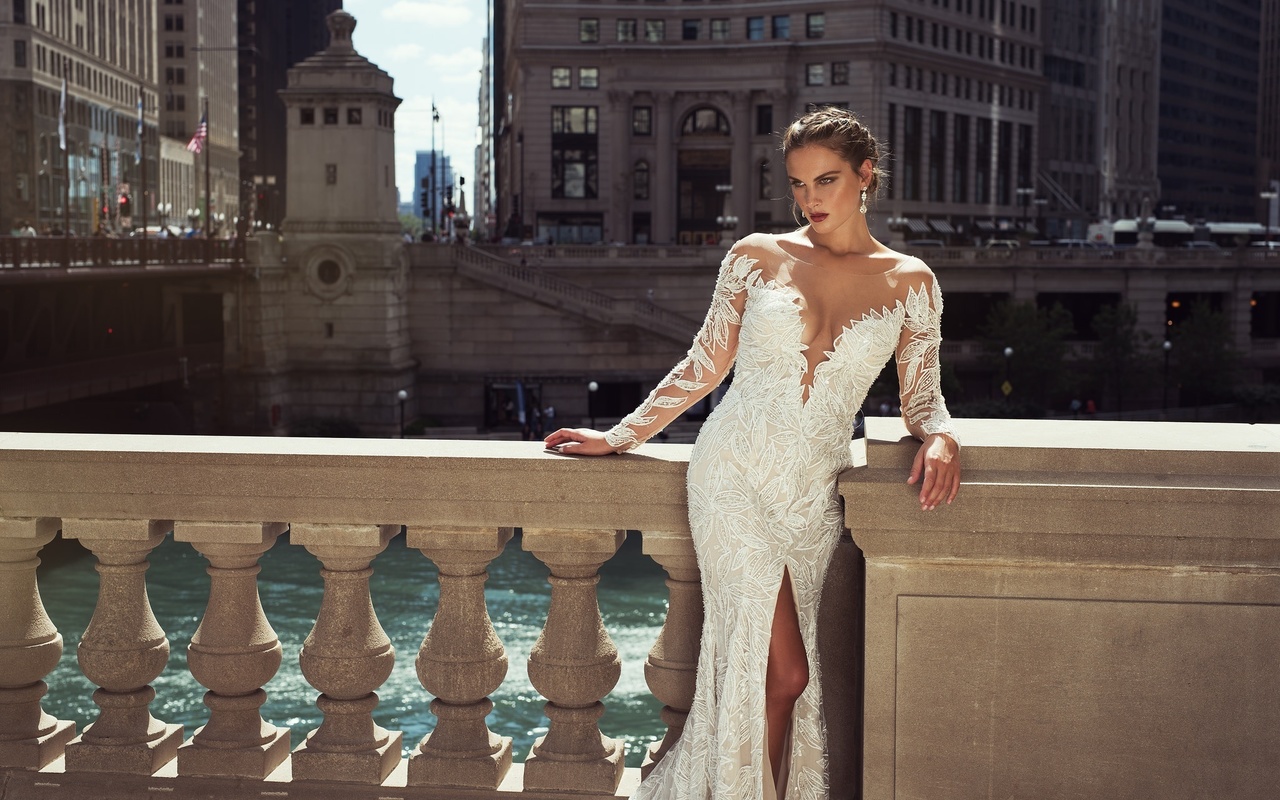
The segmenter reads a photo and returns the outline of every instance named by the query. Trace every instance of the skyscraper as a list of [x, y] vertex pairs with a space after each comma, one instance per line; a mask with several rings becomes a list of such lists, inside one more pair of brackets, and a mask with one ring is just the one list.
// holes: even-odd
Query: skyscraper
[[286, 111], [277, 93], [286, 87], [287, 70], [302, 60], [325, 49], [328, 43], [327, 14], [342, 8], [342, 0], [237, 0], [240, 47], [239, 60], [240, 171], [243, 209], [246, 215], [252, 214], [256, 225], [277, 228], [284, 216], [286, 145]]

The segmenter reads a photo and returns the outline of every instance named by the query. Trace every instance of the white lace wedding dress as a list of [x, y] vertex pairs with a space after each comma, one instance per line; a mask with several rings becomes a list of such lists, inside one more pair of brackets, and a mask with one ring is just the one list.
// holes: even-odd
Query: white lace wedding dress
[[[689, 518], [702, 576], [705, 617], [693, 704], [682, 737], [635, 792], [636, 800], [825, 800], [827, 794], [826, 749], [815, 641], [817, 608], [824, 574], [843, 526], [834, 479], [850, 462], [850, 440], [856, 413], [887, 360], [897, 353], [903, 413], [913, 433], [953, 432], [938, 384], [941, 298], [933, 275], [921, 260], [900, 256], [866, 259], [865, 270], [805, 263], [784, 239], [757, 234], [740, 241], [724, 258], [708, 315], [688, 354], [638, 409], [605, 434], [614, 448], [634, 449], [715, 388], [736, 363], [732, 385], [703, 425], [688, 468]], [[771, 623], [785, 567], [790, 572], [811, 680], [795, 706], [788, 753], [781, 768], [783, 786], [774, 786], [766, 755], [765, 682]]]

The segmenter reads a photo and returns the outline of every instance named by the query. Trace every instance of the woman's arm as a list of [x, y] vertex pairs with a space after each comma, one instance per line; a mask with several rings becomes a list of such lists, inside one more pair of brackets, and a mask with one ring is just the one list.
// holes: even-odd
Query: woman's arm
[[923, 509], [931, 510], [944, 501], [949, 504], [955, 497], [960, 484], [959, 443], [940, 387], [940, 361], [942, 297], [933, 274], [928, 272], [917, 288], [909, 287], [905, 307], [904, 324], [896, 354], [898, 368], [902, 414], [909, 431], [923, 443], [916, 456], [908, 482], [914, 484], [921, 482], [920, 502]]
[[546, 446], [568, 454], [595, 455], [632, 450], [655, 435], [722, 382], [736, 356], [741, 317], [746, 301], [746, 289], [756, 262], [735, 245], [722, 262], [711, 304], [704, 322], [685, 358], [676, 365], [638, 408], [604, 434], [586, 429], [561, 429], [546, 437]]

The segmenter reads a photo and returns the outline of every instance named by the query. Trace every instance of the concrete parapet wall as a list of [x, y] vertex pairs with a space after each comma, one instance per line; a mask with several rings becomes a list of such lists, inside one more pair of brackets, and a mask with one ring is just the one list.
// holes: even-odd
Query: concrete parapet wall
[[[549, 614], [536, 685], [552, 705], [551, 725], [567, 725], [586, 685], [607, 693], [613, 666], [553, 632], [598, 630], [591, 576], [628, 529], [642, 531], [644, 550], [667, 570], [671, 604], [651, 683], [673, 731], [649, 753], [660, 758], [682, 726], [702, 612], [685, 508], [686, 445], [647, 445], [627, 456], [582, 460], [544, 453], [536, 443], [18, 434], [0, 434], [0, 784], [11, 798], [134, 797], [161, 791], [170, 797], [444, 798], [625, 796], [639, 775], [619, 771], [608, 728], [582, 739], [595, 756], [535, 744], [532, 775], [501, 733], [486, 728], [487, 695], [509, 670], [483, 605], [484, 568], [521, 526], [536, 557], [580, 581]], [[905, 480], [915, 448], [898, 421], [872, 418], [865, 450], [838, 482], [853, 539], [842, 545], [824, 600], [820, 634], [834, 797], [894, 798], [1049, 797], [1264, 797], [1280, 782], [1280, 704], [1271, 701], [1280, 658], [1280, 426], [959, 420], [966, 480], [956, 504], [923, 514]], [[372, 724], [370, 703], [393, 659], [369, 596], [370, 562], [401, 529], [449, 583], [416, 664], [442, 722], [402, 760], [402, 734]], [[324, 567], [325, 597], [301, 656], [301, 672], [316, 690], [325, 721], [290, 755], [287, 730], [260, 719], [261, 688], [278, 668], [298, 669], [296, 653], [284, 656], [257, 599], [256, 561], [286, 528]], [[209, 559], [212, 595], [193, 645], [192, 674], [209, 689], [210, 722], [187, 731], [150, 716], [151, 680], [167, 667], [168, 644], [146, 602], [145, 556], [169, 531]], [[63, 644], [40, 605], [34, 559], [59, 528], [92, 549], [104, 579], [81, 661], [104, 715], [83, 730], [39, 711], [43, 682]]]

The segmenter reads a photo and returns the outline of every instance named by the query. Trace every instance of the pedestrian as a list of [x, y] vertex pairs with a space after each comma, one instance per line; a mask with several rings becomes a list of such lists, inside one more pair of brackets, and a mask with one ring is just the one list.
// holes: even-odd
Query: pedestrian
[[[732, 366], [736, 377], [713, 415], [704, 423], [688, 462], [688, 519], [702, 575], [705, 618], [695, 695], [682, 736], [637, 789], [636, 800], [826, 798], [828, 791], [821, 687], [810, 667], [816, 657], [816, 613], [825, 573], [843, 528], [835, 477], [852, 463], [849, 442], [858, 410], [886, 360], [897, 360], [903, 418], [911, 434], [922, 441], [907, 481], [919, 487], [920, 510], [929, 511], [954, 499], [960, 485], [959, 446], [939, 385], [941, 293], [934, 275], [921, 259], [893, 251], [872, 237], [865, 217], [880, 183], [881, 146], [851, 111], [828, 107], [803, 115], [783, 133], [782, 149], [795, 206], [808, 223], [790, 233], [749, 235], [731, 247], [721, 266], [708, 315], [688, 354], [636, 410], [607, 432], [561, 428], [545, 438], [545, 445], [563, 454], [603, 455], [634, 450], [712, 392]], [[858, 344], [841, 343], [854, 330]]]

